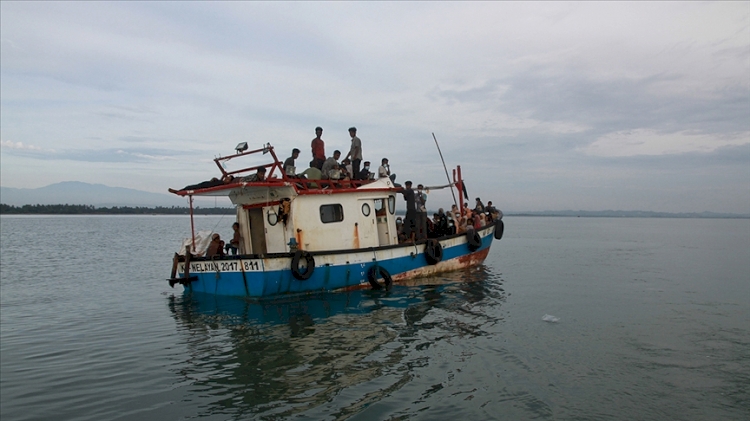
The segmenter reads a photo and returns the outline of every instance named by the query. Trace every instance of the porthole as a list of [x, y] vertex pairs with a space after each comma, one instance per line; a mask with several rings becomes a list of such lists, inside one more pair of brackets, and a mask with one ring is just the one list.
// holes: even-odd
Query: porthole
[[267, 215], [267, 219], [268, 221], [271, 226], [275, 226], [278, 222], [279, 219], [277, 214], [276, 213], [269, 210]]
[[371, 211], [370, 205], [368, 203], [364, 203], [362, 206], [362, 214], [366, 217], [368, 217], [370, 215]]

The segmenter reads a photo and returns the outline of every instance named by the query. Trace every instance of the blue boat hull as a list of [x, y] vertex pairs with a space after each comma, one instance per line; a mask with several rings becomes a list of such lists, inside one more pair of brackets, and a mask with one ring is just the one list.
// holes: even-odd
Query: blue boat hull
[[328, 253], [318, 252], [312, 253], [315, 263], [313, 271], [306, 280], [296, 279], [292, 271], [292, 256], [288, 254], [269, 257], [243, 256], [233, 256], [212, 260], [194, 260], [189, 263], [189, 278], [185, 279], [185, 263], [180, 263], [177, 268], [178, 277], [182, 279], [187, 291], [229, 296], [255, 298], [372, 287], [369, 278], [374, 267], [384, 269], [395, 282], [450, 271], [481, 264], [487, 256], [493, 239], [494, 224], [477, 231], [482, 244], [471, 248], [468, 237], [461, 235], [444, 238], [439, 241], [443, 251], [441, 260], [435, 264], [428, 263], [425, 244], [402, 244], [397, 246], [332, 252]]

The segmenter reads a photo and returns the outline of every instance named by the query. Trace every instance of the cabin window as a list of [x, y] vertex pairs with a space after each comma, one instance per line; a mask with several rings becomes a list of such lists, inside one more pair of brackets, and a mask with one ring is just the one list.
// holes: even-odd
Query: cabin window
[[366, 217], [368, 217], [370, 215], [371, 211], [370, 205], [366, 203], [365, 202], [362, 206], [362, 214]]
[[392, 214], [392, 216], [395, 212], [396, 201], [395, 196], [392, 195], [388, 197], [388, 206], [390, 214]]
[[375, 203], [376, 216], [385, 216], [386, 214], [385, 203], [385, 199], [377, 199], [373, 202]]
[[320, 208], [320, 218], [323, 223], [330, 223], [343, 221], [344, 218], [342, 205], [338, 204], [334, 204], [330, 205], [322, 205]]

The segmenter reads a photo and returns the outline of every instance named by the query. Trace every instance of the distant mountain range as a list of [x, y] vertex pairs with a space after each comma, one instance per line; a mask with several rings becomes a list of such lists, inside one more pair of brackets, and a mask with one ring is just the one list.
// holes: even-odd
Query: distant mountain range
[[64, 204], [91, 205], [99, 207], [128, 206], [154, 207], [159, 206], [176, 206], [187, 207], [187, 199], [168, 194], [153, 193], [132, 189], [73, 181], [66, 181], [35, 189], [0, 187], [0, 203], [12, 206]]
[[[91, 205], [98, 207], [128, 206], [133, 207], [169, 207], [173, 206], [182, 207], [187, 207], [186, 199], [169, 194], [153, 193], [139, 190], [73, 181], [66, 181], [34, 189], [0, 187], [0, 203], [13, 206], [66, 204], [75, 205]], [[710, 212], [692, 213], [675, 213], [644, 211], [623, 211], [607, 210], [601, 211], [565, 210], [563, 211], [506, 211], [505, 216], [556, 216], [579, 217], [655, 217], [722, 218], [750, 218], [750, 214], [735, 214]], [[218, 203], [209, 198], [196, 201], [195, 205], [201, 207], [232, 206], [225, 198]]]

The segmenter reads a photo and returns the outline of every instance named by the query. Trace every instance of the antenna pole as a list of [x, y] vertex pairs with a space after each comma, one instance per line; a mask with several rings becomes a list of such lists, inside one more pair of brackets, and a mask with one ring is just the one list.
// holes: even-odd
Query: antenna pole
[[452, 183], [448, 173], [446, 165], [441, 151], [437, 140], [433, 132], [432, 134], [442, 162], [448, 182], [451, 187], [451, 191], [454, 201], [454, 202], [458, 207], [458, 203], [454, 192]]

